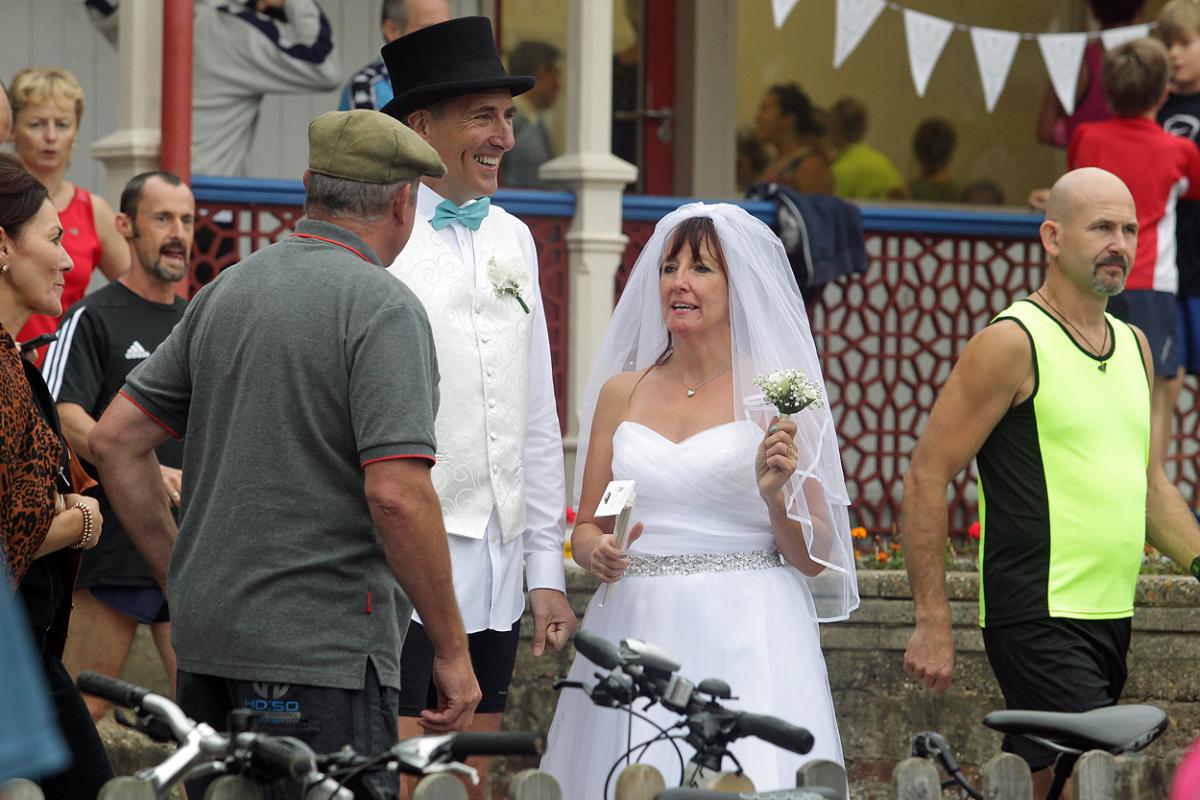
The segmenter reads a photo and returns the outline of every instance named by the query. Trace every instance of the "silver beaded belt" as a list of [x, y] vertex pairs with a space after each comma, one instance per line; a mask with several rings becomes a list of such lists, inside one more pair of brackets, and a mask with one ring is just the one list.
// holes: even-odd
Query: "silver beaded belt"
[[658, 577], [672, 575], [687, 575], [718, 572], [769, 569], [782, 566], [784, 562], [779, 552], [774, 550], [724, 553], [671, 555], [667, 556], [643, 555], [631, 556], [631, 563], [624, 573], [624, 577]]

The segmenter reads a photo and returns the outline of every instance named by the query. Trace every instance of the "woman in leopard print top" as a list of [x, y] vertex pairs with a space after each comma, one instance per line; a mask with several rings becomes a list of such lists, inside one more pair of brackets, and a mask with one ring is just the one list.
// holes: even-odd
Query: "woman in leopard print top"
[[44, 187], [11, 156], [0, 154], [0, 534], [0, 568], [7, 564], [8, 585], [16, 589], [24, 603], [34, 645], [54, 704], [58, 725], [72, 753], [67, 771], [40, 779], [46, 798], [95, 798], [112, 771], [85, 704], [61, 662], [62, 644], [79, 550], [95, 546], [102, 523], [96, 499], [73, 493], [68, 477], [72, 466], [51, 396], [36, 368], [21, 358], [14, 336], [33, 313], [60, 315], [64, 275], [73, 265], [62, 246], [63, 228]]

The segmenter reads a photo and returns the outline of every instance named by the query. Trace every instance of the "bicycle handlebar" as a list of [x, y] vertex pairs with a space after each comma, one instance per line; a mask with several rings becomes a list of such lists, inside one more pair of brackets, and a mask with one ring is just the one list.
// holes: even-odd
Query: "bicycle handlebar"
[[81, 692], [99, 697], [112, 703], [125, 708], [136, 708], [140, 707], [144, 698], [151, 693], [148, 689], [105, 675], [94, 672], [83, 672], [78, 676], [77, 685]]
[[624, 661], [617, 647], [606, 640], [581, 628], [574, 636], [574, 643], [577, 651], [598, 666], [607, 670], [613, 670], [623, 665]]
[[542, 737], [533, 732], [519, 732], [501, 731], [481, 733], [465, 732], [455, 734], [448, 744], [449, 755], [453, 760], [462, 761], [472, 755], [541, 755], [544, 743]]
[[299, 780], [305, 779], [317, 771], [316, 760], [312, 750], [301, 742], [290, 737], [270, 738], [255, 734], [239, 734], [238, 744], [249, 738], [248, 747], [253, 761], [260, 765], [271, 773]]
[[814, 736], [806, 729], [792, 724], [773, 716], [748, 713], [741, 713], [736, 720], [735, 733], [739, 736], [753, 736], [786, 750], [799, 754], [806, 754], [811, 751], [814, 745]]

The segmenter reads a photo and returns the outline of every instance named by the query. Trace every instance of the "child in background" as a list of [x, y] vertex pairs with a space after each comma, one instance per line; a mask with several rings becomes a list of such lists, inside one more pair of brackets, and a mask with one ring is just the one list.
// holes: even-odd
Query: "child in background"
[[1174, 408], [1182, 381], [1176, 300], [1179, 278], [1174, 237], [1176, 204], [1180, 196], [1200, 200], [1200, 151], [1190, 142], [1171, 136], [1158, 126], [1155, 115], [1166, 99], [1169, 66], [1166, 48], [1155, 39], [1141, 39], [1126, 43], [1106, 54], [1101, 73], [1107, 102], [1116, 116], [1106, 121], [1083, 124], [1076, 129], [1068, 148], [1068, 168], [1099, 167], [1116, 175], [1128, 186], [1136, 205], [1139, 227], [1135, 261], [1126, 273], [1125, 291], [1109, 299], [1108, 310], [1115, 316], [1141, 329], [1148, 339], [1154, 363], [1155, 380], [1151, 400], [1154, 437], [1151, 443], [1151, 463], [1162, 462], [1172, 430]]
[[953, 155], [957, 140], [956, 132], [949, 122], [940, 118], [930, 118], [922, 122], [915, 132], [912, 145], [920, 170], [920, 175], [909, 183], [909, 190], [913, 200], [937, 202], [959, 202], [962, 194], [962, 187], [950, 177], [947, 167]]
[[[1158, 121], [1169, 134], [1200, 143], [1200, 3], [1196, 0], [1172, 0], [1163, 7], [1158, 17], [1158, 35], [1167, 47], [1171, 69], [1170, 91], [1166, 102], [1158, 113]], [[1182, 347], [1182, 362], [1186, 373], [1200, 376], [1200, 202], [1180, 200], [1176, 231], [1178, 272], [1179, 339]]]

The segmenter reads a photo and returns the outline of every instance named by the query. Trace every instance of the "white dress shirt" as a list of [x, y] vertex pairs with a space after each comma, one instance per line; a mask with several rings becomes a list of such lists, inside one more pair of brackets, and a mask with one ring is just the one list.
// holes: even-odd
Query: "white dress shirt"
[[[563, 549], [565, 502], [565, 480], [561, 434], [554, 391], [548, 333], [539, 287], [537, 251], [529, 229], [513, 217], [521, 250], [532, 274], [532, 290], [536, 295], [529, 359], [528, 419], [524, 455], [526, 532], [504, 544], [494, 510], [483, 539], [448, 535], [454, 586], [466, 630], [469, 634], [484, 630], [508, 631], [523, 613], [522, 564], [529, 589], [553, 589], [565, 592]], [[439, 236], [452, 252], [469, 264], [474, 261], [477, 250], [475, 243], [480, 234], [456, 221], [430, 235]], [[437, 205], [445, 199], [422, 183], [419, 190], [417, 214], [431, 221]], [[439, 364], [443, 375], [454, 365]]]

